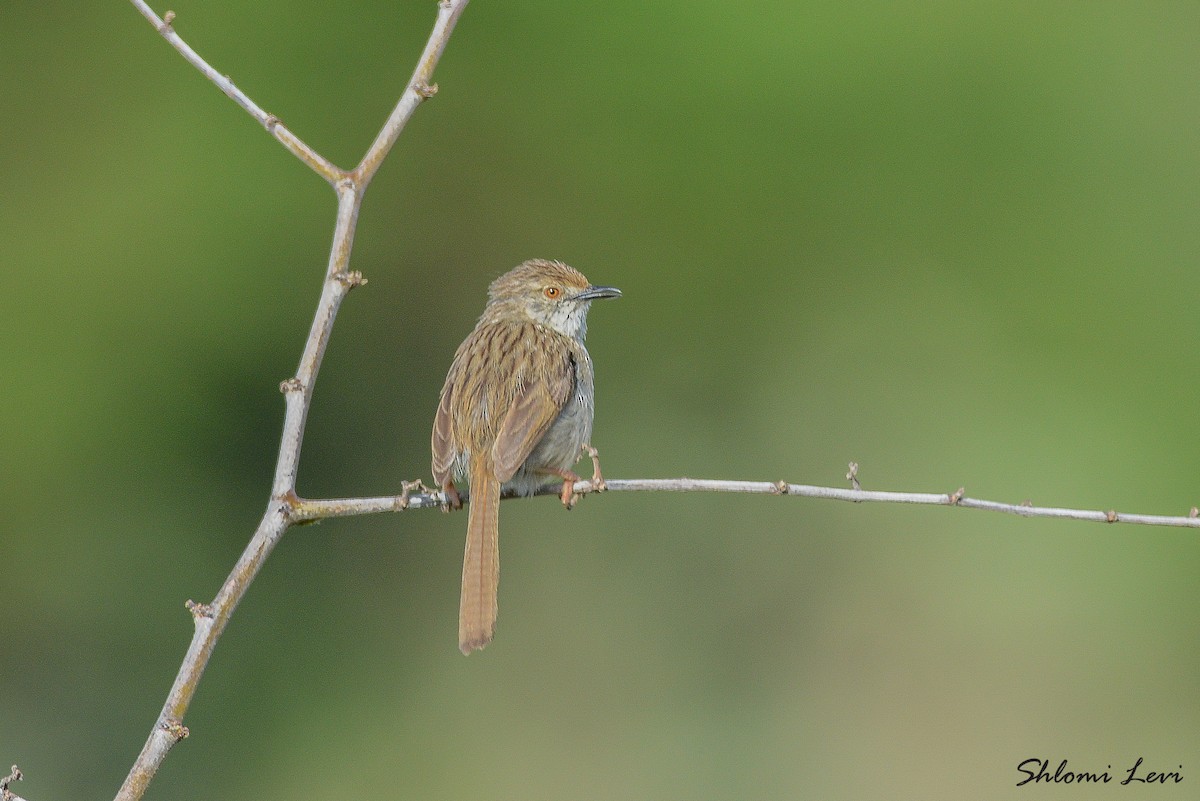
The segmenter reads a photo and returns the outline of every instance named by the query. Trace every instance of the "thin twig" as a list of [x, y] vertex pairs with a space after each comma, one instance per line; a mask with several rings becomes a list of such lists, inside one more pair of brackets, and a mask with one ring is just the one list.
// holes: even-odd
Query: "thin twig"
[[169, 11], [160, 19], [144, 0], [130, 0], [135, 7], [182, 56], [239, 106], [247, 112], [289, 151], [333, 185], [347, 174], [300, 139], [275, 116], [262, 109], [234, 84], [230, 78], [212, 67], [176, 33], [173, 26], [176, 18], [175, 12]]
[[340, 304], [350, 290], [367, 282], [360, 273], [347, 270], [364, 190], [421, 100], [432, 95], [429, 79], [468, 0], [441, 0], [432, 33], [406, 90], [361, 164], [351, 173], [343, 171], [318, 154], [247, 97], [230, 80], [211, 67], [174, 32], [172, 12], [160, 20], [142, 0], [130, 0], [168, 42], [224, 92], [268, 129], [283, 145], [334, 186], [339, 199], [329, 261], [316, 313], [295, 375], [280, 384], [285, 397], [285, 418], [271, 496], [266, 510], [249, 543], [211, 604], [187, 603], [195, 624], [192, 640], [157, 721], [116, 798], [120, 801], [139, 800], [171, 748], [190, 733], [182, 722], [213, 651], [234, 610], [285, 531], [295, 522], [296, 480], [302, 443], [313, 389]]
[[0, 801], [25, 801], [21, 797], [12, 792], [9, 788], [12, 783], [23, 779], [23, 775], [18, 766], [12, 765], [10, 774], [0, 780]]
[[431, 82], [434, 68], [438, 62], [456, 22], [467, 5], [466, 0], [459, 2], [440, 0], [438, 18], [433, 32], [428, 41], [405, 91], [374, 141], [352, 174], [363, 189], [367, 186], [417, 107], [437, 92], [437, 85]]
[[[926, 493], [891, 491], [872, 491], [779, 482], [767, 482], [677, 478], [673, 479], [606, 479], [606, 492], [714, 492], [795, 496], [861, 503], [887, 503], [947, 506], [1007, 513], [1024, 517], [1072, 519], [1093, 522], [1200, 528], [1200, 516], [1168, 516], [1013, 504], [966, 497], [961, 489], [948, 493]], [[439, 490], [393, 496], [335, 499], [296, 499], [292, 514], [295, 521], [303, 521], [400, 511], [407, 509], [438, 508], [445, 506], [445, 498]], [[589, 479], [574, 483], [574, 491], [580, 495], [594, 491]], [[539, 490], [538, 495], [559, 495], [559, 485], [550, 484]], [[459, 488], [459, 494], [464, 501], [469, 499], [469, 491]]]

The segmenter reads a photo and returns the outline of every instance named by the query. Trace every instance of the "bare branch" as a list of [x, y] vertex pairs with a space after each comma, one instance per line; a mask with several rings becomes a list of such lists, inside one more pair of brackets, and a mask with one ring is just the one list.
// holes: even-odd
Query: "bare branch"
[[356, 182], [364, 189], [371, 180], [406, 124], [422, 101], [433, 96], [437, 90], [437, 85], [431, 82], [434, 69], [441, 55], [459, 17], [467, 5], [466, 1], [440, 0], [438, 17], [435, 26], [405, 91], [374, 141], [353, 173]]
[[[1015, 504], [966, 497], [962, 488], [950, 493], [927, 493], [888, 491], [872, 491], [779, 482], [770, 482], [678, 478], [674, 479], [606, 479], [606, 492], [714, 492], [795, 496], [862, 503], [885, 503], [947, 506], [1006, 513], [1031, 518], [1055, 518], [1107, 523], [1128, 523], [1145, 525], [1200, 528], [1200, 517], [1190, 513], [1186, 516], [1170, 516], [1033, 506], [1027, 503]], [[302, 521], [401, 511], [406, 509], [441, 508], [447, 503], [439, 490], [391, 496], [318, 500], [296, 498], [293, 520]], [[574, 483], [574, 493], [585, 494], [595, 491], [589, 479]], [[558, 485], [548, 484], [539, 491], [539, 495], [559, 495]], [[468, 500], [470, 492], [459, 489], [461, 500]]]
[[255, 103], [225, 75], [220, 73], [210, 65], [175, 32], [173, 25], [177, 15], [170, 10], [160, 19], [144, 0], [131, 0], [134, 6], [185, 59], [203, 74], [225, 94], [248, 113], [287, 149], [330, 183], [334, 184], [346, 176], [345, 172], [319, 154], [287, 128], [276, 116], [265, 111]]
[[25, 801], [23, 799], [12, 792], [9, 788], [12, 783], [23, 779], [23, 775], [18, 766], [12, 765], [11, 770], [9, 775], [0, 780], [0, 798], [3, 801]]
[[18, 766], [12, 764], [10, 774], [2, 779], [0, 779], [0, 801], [25, 801], [21, 797], [12, 792], [9, 788], [12, 783], [23, 779], [23, 775]]
[[345, 173], [315, 152], [198, 56], [172, 29], [173, 13], [160, 20], [142, 0], [130, 0], [158, 31], [188, 60], [265, 127], [292, 152], [333, 185], [338, 194], [338, 207], [329, 260], [318, 306], [295, 374], [279, 385], [285, 397], [285, 416], [271, 496], [264, 514], [249, 543], [211, 604], [187, 603], [195, 624], [192, 640], [155, 725], [116, 798], [120, 801], [139, 800], [171, 748], [190, 734], [182, 721], [214, 649], [230, 618], [276, 544], [291, 525], [297, 522], [295, 488], [302, 442], [315, 382], [340, 304], [350, 290], [367, 282], [360, 273], [347, 269], [364, 189], [422, 98], [432, 95], [430, 78], [456, 22], [469, 0], [441, 0], [435, 26], [408, 86], [381, 133], [354, 173]]

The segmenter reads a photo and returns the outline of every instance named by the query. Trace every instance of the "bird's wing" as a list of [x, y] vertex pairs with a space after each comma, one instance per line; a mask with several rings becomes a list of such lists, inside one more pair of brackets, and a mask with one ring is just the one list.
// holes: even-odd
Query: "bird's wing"
[[513, 400], [503, 420], [492, 450], [495, 476], [502, 482], [508, 481], [523, 464], [546, 433], [565, 405], [574, 390], [575, 378], [574, 362], [570, 347], [561, 336], [536, 331], [536, 346], [526, 353], [526, 357], [533, 366]]
[[432, 470], [434, 478], [440, 487], [444, 487], [449, 479], [455, 456], [455, 450], [453, 442], [451, 413], [453, 392], [453, 382], [448, 378], [443, 388], [432, 432]]

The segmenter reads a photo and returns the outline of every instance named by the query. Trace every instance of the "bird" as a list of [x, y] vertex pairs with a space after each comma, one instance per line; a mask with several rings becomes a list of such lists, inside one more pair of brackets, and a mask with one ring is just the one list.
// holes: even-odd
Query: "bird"
[[594, 377], [592, 361], [584, 344], [591, 301], [622, 296], [617, 287], [592, 285], [579, 271], [560, 261], [532, 258], [491, 282], [488, 302], [475, 327], [457, 349], [440, 394], [432, 435], [432, 473], [450, 509], [463, 505], [454, 482], [466, 480], [470, 484], [468, 527], [463, 566], [459, 621], [459, 647], [464, 655], [484, 647], [493, 639], [498, 611], [497, 595], [499, 574], [498, 509], [502, 491], [528, 496], [556, 477], [563, 481], [560, 499], [569, 510], [577, 500], [572, 486], [580, 477], [570, 470], [585, 452], [593, 458], [593, 487], [604, 489], [597, 452], [590, 445], [594, 412]]

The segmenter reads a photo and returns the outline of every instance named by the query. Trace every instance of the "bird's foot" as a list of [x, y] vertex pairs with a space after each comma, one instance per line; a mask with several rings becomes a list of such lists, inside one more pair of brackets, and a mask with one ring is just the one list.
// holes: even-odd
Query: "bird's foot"
[[591, 491], [602, 492], [607, 490], [607, 486], [602, 476], [598, 450], [586, 443], [581, 446], [581, 450], [591, 459], [593, 466], [593, 474], [590, 480], [591, 486]]
[[574, 484], [581, 479], [575, 472], [564, 470], [555, 472], [564, 479], [560, 494], [560, 498], [564, 506], [568, 510], [572, 510], [578, 500], [582, 496], [574, 491]]
[[453, 482], [449, 480], [443, 487], [444, 502], [442, 506], [442, 511], [458, 510], [462, 508], [463, 504], [460, 496]]

